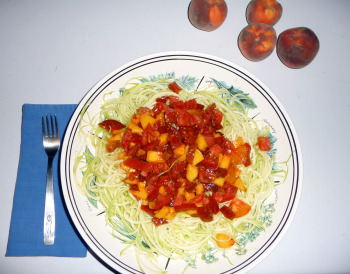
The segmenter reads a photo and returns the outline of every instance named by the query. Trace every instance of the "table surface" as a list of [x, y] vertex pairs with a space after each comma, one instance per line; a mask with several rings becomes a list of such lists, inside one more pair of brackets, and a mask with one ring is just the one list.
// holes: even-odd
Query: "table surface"
[[251, 273], [293, 273], [350, 272], [349, 195], [350, 191], [349, 166], [350, 144], [350, 132], [348, 118], [350, 114], [350, 75], [349, 71], [350, 57], [349, 51], [350, 45], [350, 1], [324, 0], [317, 1], [281, 0], [284, 9], [282, 17], [275, 27], [277, 34], [288, 28], [303, 26], [309, 27], [319, 36], [320, 50], [314, 61], [303, 69], [289, 69], [281, 63], [275, 52], [262, 62], [250, 62], [241, 55], [237, 45], [237, 38], [241, 29], [246, 26], [245, 11], [248, 1], [228, 1], [228, 18], [218, 30], [211, 32], [200, 31], [191, 25], [187, 16], [189, 0], [167, 1], [163, 0], [143, 1], [90, 1], [22, 1], [0, 1], [0, 91], [1, 127], [0, 142], [3, 155], [0, 159], [0, 170], [4, 180], [1, 185], [0, 264], [1, 273], [56, 273], [110, 273], [108, 269], [89, 253], [86, 258], [24, 257], [5, 257], [19, 157], [22, 107], [23, 103], [77, 103], [96, 82], [121, 65], [144, 55], [167, 51], [194, 51], [218, 56], [241, 66], [263, 81], [275, 94], [289, 114], [299, 136], [304, 161], [304, 176], [302, 194], [294, 220], [284, 237], [277, 246]]

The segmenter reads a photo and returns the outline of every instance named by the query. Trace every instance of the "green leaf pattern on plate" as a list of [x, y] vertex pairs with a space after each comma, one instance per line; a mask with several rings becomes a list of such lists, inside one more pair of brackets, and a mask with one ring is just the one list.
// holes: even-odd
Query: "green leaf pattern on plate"
[[[141, 78], [141, 82], [164, 80], [166, 81], [173, 80], [186, 90], [192, 90], [196, 89], [199, 82], [197, 78], [189, 75], [176, 78], [175, 73], [173, 72]], [[250, 98], [248, 94], [239, 89], [227, 84], [223, 81], [219, 81], [215, 79], [211, 78], [214, 84], [219, 88], [226, 88], [232, 96], [237, 96], [237, 99], [243, 104], [246, 109], [253, 109], [257, 107], [252, 98]], [[240, 234], [236, 239], [238, 246], [235, 250], [235, 255], [243, 255], [247, 253], [246, 247], [249, 242], [254, 242], [264, 229], [261, 227], [255, 227], [252, 231], [244, 234]], [[272, 223], [272, 215], [275, 210], [274, 204], [267, 204], [266, 206], [263, 202], [262, 214], [259, 219], [263, 227], [269, 227]], [[201, 256], [206, 263], [212, 263], [220, 260], [215, 255], [219, 249], [216, 248], [211, 248]], [[136, 235], [130, 235], [128, 230], [120, 220], [118, 216], [113, 221], [118, 226], [119, 232], [123, 231], [126, 234], [120, 233], [125, 237], [129, 239], [135, 239]], [[277, 140], [270, 132], [268, 136], [271, 142], [271, 151], [267, 152], [271, 155], [276, 153], [276, 149], [272, 148]], [[185, 260], [189, 267], [196, 268], [197, 255], [195, 258], [190, 258]], [[84, 152], [92, 157], [86, 157], [87, 164], [93, 159], [93, 155], [87, 146]], [[97, 209], [97, 201], [88, 197], [89, 202]], [[115, 234], [112, 235], [125, 243], [126, 239], [123, 239]], [[90, 184], [94, 186], [96, 177], [91, 180]], [[225, 252], [221, 255], [228, 260], [229, 260]], [[149, 247], [146, 242], [141, 242], [148, 249]], [[123, 89], [120, 89], [120, 95], [123, 95]], [[96, 194], [89, 192], [93, 197]]]

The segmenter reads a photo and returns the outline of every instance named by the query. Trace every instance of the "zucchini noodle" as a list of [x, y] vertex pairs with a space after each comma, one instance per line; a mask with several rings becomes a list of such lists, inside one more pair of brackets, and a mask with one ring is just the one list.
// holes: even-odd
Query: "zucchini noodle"
[[[235, 239], [241, 234], [248, 233], [257, 227], [263, 229], [263, 224], [260, 219], [264, 200], [270, 196], [274, 189], [273, 167], [275, 160], [275, 156], [259, 149], [257, 145], [257, 136], [268, 136], [270, 127], [260, 125], [248, 116], [248, 111], [237, 95], [233, 95], [225, 88], [210, 84], [200, 89], [191, 91], [183, 90], [176, 94], [168, 89], [168, 85], [173, 79], [159, 79], [155, 81], [147, 81], [143, 78], [132, 78], [123, 87], [119, 98], [113, 93], [106, 94], [99, 114], [94, 117], [82, 114], [79, 134], [84, 139], [83, 143], [88, 145], [78, 152], [74, 169], [77, 188], [88, 198], [101, 204], [106, 213], [106, 224], [112, 227], [113, 235], [127, 245], [124, 252], [134, 247], [140, 268], [143, 272], [143, 264], [139, 261], [142, 254], [153, 260], [160, 255], [171, 259], [193, 261], [198, 255], [202, 256], [214, 250], [225, 251], [217, 246], [215, 237], [217, 233], [223, 233]], [[238, 191], [236, 196], [251, 206], [250, 212], [243, 217], [230, 220], [224, 217], [221, 212], [215, 215], [212, 222], [202, 222], [199, 217], [193, 217], [183, 212], [177, 213], [176, 217], [165, 224], [156, 227], [151, 220], [152, 216], [140, 209], [141, 201], [137, 201], [129, 191], [129, 185], [123, 182], [126, 177], [125, 171], [121, 169], [118, 154], [123, 151], [120, 147], [111, 153], [107, 152], [106, 147], [108, 140], [112, 135], [105, 130], [98, 127], [98, 123], [106, 119], [114, 119], [127, 125], [138, 108], [142, 106], [151, 108], [156, 104], [156, 99], [165, 96], [177, 96], [184, 101], [194, 99], [200, 104], [207, 106], [215, 102], [217, 108], [224, 113], [221, 132], [231, 141], [239, 137], [251, 145], [251, 165], [247, 167], [241, 166], [241, 178], [247, 188], [246, 192]], [[153, 264], [156, 272], [164, 272]], [[78, 181], [78, 173], [83, 174], [82, 179]], [[230, 202], [224, 203], [227, 207]]]

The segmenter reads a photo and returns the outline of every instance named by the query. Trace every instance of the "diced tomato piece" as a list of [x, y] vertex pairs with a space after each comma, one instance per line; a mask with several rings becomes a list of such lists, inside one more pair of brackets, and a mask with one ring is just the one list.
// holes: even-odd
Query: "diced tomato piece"
[[98, 124], [99, 126], [107, 130], [108, 131], [118, 130], [126, 127], [125, 126], [125, 125], [115, 120], [114, 120], [108, 119], [110, 120], [106, 120]]
[[227, 172], [228, 174], [227, 169], [221, 168], [217, 168], [216, 172], [216, 176], [218, 177], [222, 177], [224, 178], [227, 174]]
[[209, 202], [207, 206], [208, 206], [210, 210], [213, 214], [217, 214], [219, 211], [219, 207], [217, 202], [214, 198], [213, 196], [209, 196]]
[[198, 203], [202, 201], [204, 197], [204, 193], [200, 193], [202, 194], [198, 194], [195, 196], [196, 197], [192, 199], [191, 202], [196, 203]]
[[146, 187], [146, 190], [148, 194], [147, 199], [148, 201], [152, 201], [155, 200], [158, 194], [159, 187], [155, 185], [150, 185]]
[[194, 110], [198, 109], [199, 105], [196, 101], [195, 99], [191, 99], [191, 100], [184, 102], [184, 109], [189, 110]]
[[189, 126], [190, 122], [191, 116], [187, 111], [179, 108], [176, 108], [175, 110], [177, 114], [177, 125], [180, 126]]
[[152, 124], [148, 124], [144, 130], [142, 134], [142, 138], [141, 141], [142, 145], [147, 145], [145, 144], [150, 143], [158, 139], [157, 138], [156, 132], [151, 125]]
[[165, 121], [169, 123], [176, 123], [177, 119], [177, 112], [172, 108], [167, 108], [165, 111]]
[[236, 195], [237, 191], [237, 189], [236, 187], [225, 182], [224, 187], [223, 185], [224, 193], [221, 203], [222, 202], [224, 202], [232, 200]]
[[130, 172], [128, 178], [129, 179], [132, 181], [136, 179], [137, 178], [138, 178], [140, 172], [137, 170]]
[[186, 162], [184, 161], [176, 162], [171, 169], [171, 174], [175, 176], [179, 176], [180, 173], [184, 173], [186, 169]]
[[216, 130], [223, 128], [222, 127], [221, 123], [223, 118], [223, 114], [220, 110], [216, 109], [214, 109], [213, 113], [211, 118], [212, 118]]
[[173, 204], [173, 205], [176, 211], [176, 207], [178, 207], [185, 203], [185, 199], [184, 195], [182, 195], [180, 196], [175, 198]]
[[181, 109], [184, 102], [182, 100], [181, 101], [179, 97], [175, 96], [168, 96], [167, 99], [168, 102], [169, 100], [169, 106], [173, 108], [174, 109], [179, 106]]
[[229, 206], [230, 209], [235, 213], [235, 217], [237, 218], [242, 217], [249, 213], [251, 209], [251, 206], [243, 201], [237, 198], [234, 198]]
[[183, 204], [175, 206], [174, 204], [175, 213], [176, 212], [178, 212], [190, 210], [197, 209], [196, 205], [193, 203], [183, 203]]
[[149, 114], [147, 115], [153, 116], [154, 114], [152, 110], [147, 107], [139, 107], [137, 111], [137, 114], [141, 116], [144, 114]]
[[209, 148], [215, 144], [216, 143], [216, 139], [214, 135], [202, 134], [205, 139], [207, 144]]
[[159, 145], [159, 139], [156, 139], [147, 144], [142, 146], [141, 148], [145, 151], [148, 152], [146, 151], [152, 150], [156, 150], [156, 149]]
[[220, 210], [224, 216], [228, 219], [233, 220], [235, 218], [235, 214], [234, 213], [230, 208], [225, 205], [224, 206], [220, 208]]
[[187, 126], [186, 127], [182, 127], [179, 129], [179, 133], [181, 133], [181, 137], [183, 138], [183, 143], [188, 144], [186, 145], [191, 145], [195, 143], [198, 133], [198, 129], [193, 127]]
[[153, 108], [152, 110], [155, 116], [156, 116], [160, 113], [165, 111], [168, 107], [165, 103], [161, 102], [157, 102]]
[[209, 114], [210, 115], [211, 115], [216, 107], [216, 105], [217, 104], [213, 103], [212, 104], [208, 106], [205, 110], [205, 112]]
[[130, 156], [134, 156], [136, 155], [138, 150], [139, 150], [141, 146], [140, 144], [136, 144], [133, 146], [128, 148], [124, 148], [126, 155]]
[[168, 101], [168, 96], [163, 96], [161, 97], [156, 99], [156, 102], [166, 103], [167, 99]]
[[144, 172], [148, 174], [153, 169], [153, 165], [150, 163], [146, 162], [133, 158], [129, 158], [124, 161], [124, 163], [125, 165], [134, 169], [136, 169]]
[[251, 163], [250, 156], [251, 146], [247, 143], [245, 143], [245, 144], [238, 147], [236, 151], [236, 152], [239, 156], [241, 159], [241, 163], [245, 165], [245, 166], [249, 166]]
[[198, 217], [204, 222], [211, 222], [213, 219], [213, 214], [210, 210], [208, 206], [204, 206], [202, 207], [198, 207], [197, 210]]
[[155, 214], [153, 209], [150, 209], [148, 205], [141, 205], [141, 210], [145, 211], [146, 212], [152, 216], [156, 215]]
[[155, 210], [161, 209], [162, 207], [168, 205], [168, 204], [172, 199], [171, 195], [163, 195], [159, 193], [158, 193], [154, 207]]
[[216, 157], [218, 157], [221, 152], [222, 154], [223, 149], [217, 144], [213, 144], [215, 145], [211, 146], [209, 150], [212, 155]]
[[178, 94], [182, 89], [175, 81], [173, 82], [168, 85], [168, 87], [169, 89]]
[[201, 202], [202, 202], [203, 205], [207, 205], [209, 202], [209, 197], [205, 195], [204, 196]]
[[202, 127], [203, 120], [201, 116], [202, 115], [196, 114], [192, 114], [190, 118], [189, 125], [191, 126], [195, 126]]
[[106, 144], [106, 148], [109, 153], [113, 152], [116, 148], [121, 147], [122, 147], [121, 142], [122, 141], [116, 140], [115, 141], [109, 142]]
[[214, 168], [200, 166], [199, 169], [198, 178], [199, 182], [204, 183], [213, 183], [216, 177], [215, 170]]
[[152, 223], [153, 222], [155, 226], [158, 226], [168, 223], [168, 221], [166, 219], [162, 218], [153, 217], [152, 219]]
[[259, 147], [259, 149], [263, 151], [267, 151], [271, 150], [271, 146], [270, 139], [267, 137], [260, 136], [258, 137], [258, 141], [257, 143]]
[[218, 165], [218, 161], [219, 161], [218, 157], [216, 157], [210, 154], [208, 154], [201, 163], [202, 165], [210, 167], [217, 167]]
[[172, 180], [166, 180], [163, 185], [165, 189], [165, 190], [167, 193], [172, 195], [172, 197], [175, 193], [175, 182]]
[[146, 185], [156, 185], [159, 179], [158, 175], [154, 174], [152, 174], [152, 175], [148, 177], [146, 181]]
[[218, 191], [215, 192], [214, 191], [212, 195], [215, 200], [219, 203], [221, 203], [223, 200], [223, 193]]
[[186, 180], [187, 181], [185, 187], [185, 191], [190, 192], [194, 192], [195, 190], [195, 188], [197, 184], [195, 182], [191, 182]]
[[170, 145], [171, 149], [174, 149], [182, 144], [182, 142], [179, 135], [177, 134], [173, 134], [168, 137], [168, 138]]
[[194, 163], [193, 162], [194, 156], [194, 154], [197, 148], [197, 143], [194, 143], [190, 145], [186, 154], [186, 161], [190, 164]]
[[140, 144], [141, 146], [141, 135], [133, 133], [132, 133], [131, 129], [128, 128], [123, 134], [122, 141], [122, 146], [123, 148], [126, 152], [126, 154], [128, 150], [131, 149], [130, 144], [132, 143], [136, 144]]

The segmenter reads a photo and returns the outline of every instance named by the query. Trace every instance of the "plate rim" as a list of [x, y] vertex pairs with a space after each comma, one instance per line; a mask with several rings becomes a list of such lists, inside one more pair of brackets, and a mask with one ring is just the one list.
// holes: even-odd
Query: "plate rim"
[[[238, 71], [244, 75], [249, 79], [249, 83], [253, 82], [261, 88], [257, 90], [264, 96], [268, 102], [265, 95], [268, 95], [283, 116], [284, 121], [288, 124], [289, 132], [293, 138], [293, 143], [297, 153], [296, 159], [298, 163], [296, 183], [295, 190], [291, 192], [290, 197], [293, 201], [290, 207], [289, 203], [280, 222], [272, 234], [256, 252], [240, 264], [222, 273], [236, 273], [242, 271], [249, 271], [267, 257], [275, 248], [288, 230], [293, 220], [298, 207], [302, 189], [303, 173], [303, 167], [302, 154], [298, 136], [289, 115], [273, 92], [256, 76], [235, 63], [213, 55], [190, 51], [170, 51], [151, 54], [137, 58], [115, 69], [100, 80], [83, 96], [70, 119], [62, 142], [60, 160], [60, 175], [61, 181], [60, 183], [63, 195], [64, 201], [70, 217], [75, 227], [86, 244], [103, 262], [113, 269], [120, 271], [126, 270], [130, 273], [142, 273], [142, 272], [125, 264], [117, 258], [118, 264], [114, 259], [109, 258], [105, 253], [101, 251], [91, 239], [84, 228], [75, 213], [75, 209], [72, 203], [71, 198], [72, 193], [67, 189], [62, 186], [66, 185], [68, 188], [66, 173], [66, 158], [69, 141], [72, 130], [75, 126], [76, 121], [86, 103], [94, 96], [95, 98], [109, 85], [112, 78], [121, 77], [123, 72], [130, 68], [136, 69], [138, 64], [143, 66], [162, 58], [166, 61], [177, 59], [192, 58], [207, 60], [210, 64], [217, 63], [222, 64], [218, 67], [227, 66]], [[118, 263], [124, 264], [134, 272], [133, 272]], [[266, 93], [261, 93], [260, 89]], [[284, 217], [288, 211], [286, 219]], [[293, 187], [295, 181], [293, 178]], [[68, 168], [67, 174], [70, 173]]]

